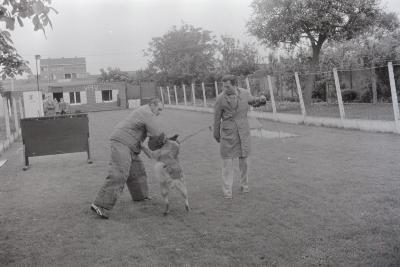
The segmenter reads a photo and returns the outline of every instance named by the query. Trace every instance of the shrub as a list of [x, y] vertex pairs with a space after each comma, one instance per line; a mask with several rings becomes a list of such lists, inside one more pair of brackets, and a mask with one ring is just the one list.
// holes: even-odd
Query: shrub
[[372, 101], [372, 94], [371, 90], [367, 89], [368, 90], [365, 90], [361, 93], [360, 100], [362, 103], [371, 103]]
[[342, 90], [342, 98], [343, 102], [351, 102], [355, 100], [358, 96], [358, 92], [354, 90], [350, 89], [344, 89], [346, 90]]

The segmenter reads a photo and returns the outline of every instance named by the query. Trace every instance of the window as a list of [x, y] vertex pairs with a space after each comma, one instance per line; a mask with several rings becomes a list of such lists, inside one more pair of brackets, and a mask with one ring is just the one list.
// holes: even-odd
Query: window
[[71, 79], [71, 74], [69, 73], [67, 74], [65, 74], [65, 79]]
[[112, 90], [102, 90], [102, 101], [112, 101]]
[[81, 99], [80, 92], [71, 92], [69, 93], [70, 97], [70, 103], [73, 104], [79, 104], [81, 103]]

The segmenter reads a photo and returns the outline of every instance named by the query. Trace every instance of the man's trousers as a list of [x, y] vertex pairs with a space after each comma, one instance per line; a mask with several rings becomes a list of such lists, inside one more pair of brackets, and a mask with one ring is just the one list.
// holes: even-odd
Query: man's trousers
[[[222, 176], [222, 187], [223, 193], [225, 197], [232, 197], [232, 188], [234, 176], [234, 167], [233, 163], [234, 159], [223, 159]], [[247, 157], [243, 157], [239, 158], [239, 173], [240, 173], [239, 177], [240, 185], [242, 189], [248, 189], [248, 162]]]
[[105, 182], [98, 193], [94, 204], [105, 209], [110, 210], [113, 208], [118, 198], [121, 194], [126, 183], [132, 199], [136, 201], [143, 200], [148, 197], [148, 193], [147, 178], [144, 166], [142, 161], [137, 154], [133, 153], [128, 146], [116, 141], [111, 141], [111, 157], [110, 161], [109, 172]]

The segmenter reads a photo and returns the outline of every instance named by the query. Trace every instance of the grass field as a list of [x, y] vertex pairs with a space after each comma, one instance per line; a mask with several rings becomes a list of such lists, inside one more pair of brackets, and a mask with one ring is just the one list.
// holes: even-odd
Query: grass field
[[[88, 210], [107, 173], [109, 150], [108, 137], [114, 125], [127, 115], [128, 111], [90, 113], [91, 145], [95, 163], [87, 165], [85, 153], [69, 154], [31, 158], [31, 169], [23, 171], [21, 143], [16, 143], [1, 157], [9, 160], [0, 170], [0, 266], [400, 266], [400, 166], [398, 160], [400, 148], [399, 136], [392, 134], [378, 134], [353, 131], [292, 125], [263, 121], [264, 128], [271, 131], [281, 131], [298, 135], [288, 139], [265, 139], [253, 138], [250, 177], [250, 194], [241, 195], [235, 179], [233, 200], [223, 200], [220, 185], [220, 162], [218, 148], [210, 133], [205, 131], [182, 144], [180, 159], [186, 176], [192, 211], [186, 213], [179, 195], [173, 191], [171, 198], [171, 215], [162, 217], [163, 206], [157, 182], [153, 176], [152, 163], [145, 158], [152, 201], [141, 203], [132, 202], [126, 188], [108, 221], [99, 219]], [[162, 115], [161, 122], [168, 134], [178, 133], [184, 136], [212, 123], [212, 114], [167, 110]]]

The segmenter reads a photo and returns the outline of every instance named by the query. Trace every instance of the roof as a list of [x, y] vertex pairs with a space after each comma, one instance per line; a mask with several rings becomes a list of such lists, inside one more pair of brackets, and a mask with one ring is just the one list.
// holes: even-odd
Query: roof
[[[28, 91], [37, 90], [37, 81], [32, 79], [28, 80], [29, 79], [21, 80], [14, 80], [14, 85], [12, 85], [12, 80], [10, 79], [11, 80], [6, 80], [2, 81], [2, 88], [6, 91]], [[41, 90], [48, 91], [48, 88], [53, 87], [69, 87], [85, 85], [97, 83], [96, 79], [84, 79], [82, 80], [78, 80], [58, 82], [54, 82], [50, 83], [47, 81], [43, 80], [39, 80], [39, 87]]]
[[75, 57], [73, 58], [56, 58], [40, 59], [40, 64], [41, 66], [54, 65], [74, 65], [85, 64], [86, 66], [86, 59], [83, 57]]

